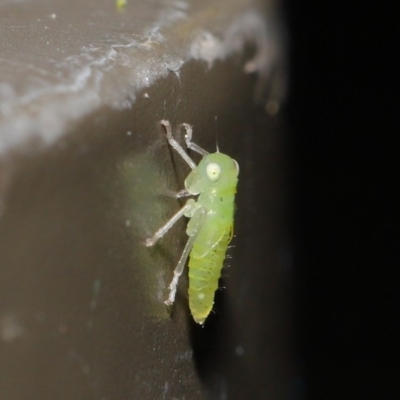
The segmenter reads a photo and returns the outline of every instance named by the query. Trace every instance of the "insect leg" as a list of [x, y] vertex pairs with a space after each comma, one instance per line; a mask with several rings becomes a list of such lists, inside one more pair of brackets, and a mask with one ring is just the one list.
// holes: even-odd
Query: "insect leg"
[[172, 131], [170, 122], [166, 120], [162, 120], [161, 123], [165, 128], [166, 132], [167, 139], [169, 143], [179, 154], [190, 167], [192, 169], [196, 168], [196, 164], [194, 162], [185, 151], [181, 146], [175, 139], [172, 134]]
[[149, 247], [153, 246], [159, 239], [163, 237], [174, 224], [184, 215], [189, 216], [197, 208], [196, 203], [194, 199], [189, 199], [184, 206], [169, 219], [163, 226], [158, 229], [152, 237], [146, 239], [145, 244], [148, 248]]
[[186, 131], [185, 138], [186, 144], [188, 148], [198, 153], [204, 157], [205, 156], [209, 154], [209, 152], [208, 152], [196, 144], [192, 142], [192, 135], [193, 131], [191, 126], [187, 123], [183, 123], [178, 126], [178, 130], [182, 125], [184, 127]]
[[174, 195], [176, 198], [180, 198], [189, 196], [193, 196], [193, 193], [188, 192], [186, 189], [182, 189], [184, 190], [181, 190], [175, 193]]
[[186, 262], [194, 243], [206, 217], [206, 208], [200, 208], [196, 213], [197, 218], [197, 222], [192, 232], [192, 234], [189, 238], [186, 244], [176, 268], [175, 269], [173, 278], [169, 286], [170, 293], [168, 298], [165, 302], [166, 305], [172, 305], [175, 299], [179, 278], [182, 274]]

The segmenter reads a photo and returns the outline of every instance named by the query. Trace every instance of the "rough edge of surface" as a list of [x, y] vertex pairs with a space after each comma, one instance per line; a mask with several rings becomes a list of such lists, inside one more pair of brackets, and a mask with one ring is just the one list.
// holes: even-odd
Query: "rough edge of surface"
[[[53, 144], [66, 132], [69, 125], [102, 106], [109, 106], [116, 109], [131, 108], [139, 92], [150, 86], [157, 80], [172, 72], [179, 76], [180, 67], [192, 59], [205, 61], [210, 69], [216, 60], [221, 60], [233, 54], [243, 51], [246, 43], [253, 43], [257, 50], [255, 58], [249, 62], [246, 68], [247, 72], [268, 71], [276, 61], [277, 46], [267, 30], [265, 17], [258, 12], [248, 9], [243, 12], [235, 13], [239, 17], [216, 23], [218, 32], [212, 32], [209, 28], [195, 29], [178, 22], [172, 27], [162, 30], [154, 29], [148, 33], [148, 39], [143, 43], [111, 45], [107, 53], [97, 57], [76, 71], [69, 81], [40, 90], [21, 98], [7, 110], [6, 117], [0, 120], [0, 156], [9, 151], [32, 141], [39, 142], [41, 147]], [[181, 34], [182, 29], [186, 30], [185, 35]], [[193, 36], [187, 37], [188, 30]]]

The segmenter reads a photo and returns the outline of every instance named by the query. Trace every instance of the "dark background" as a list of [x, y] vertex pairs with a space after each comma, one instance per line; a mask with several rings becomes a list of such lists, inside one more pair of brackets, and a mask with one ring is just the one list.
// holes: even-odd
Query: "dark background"
[[394, 123], [399, 108], [396, 100], [398, 88], [398, 47], [395, 43], [395, 12], [382, 2], [338, 2], [286, 1], [285, 10], [291, 44], [290, 66], [291, 74], [289, 108], [294, 178], [294, 198], [295, 289], [296, 341], [305, 399], [392, 399], [398, 391], [399, 362], [397, 349], [399, 336], [394, 334], [399, 323], [396, 273], [399, 267], [398, 224], [395, 218], [399, 206], [394, 196], [398, 178], [395, 166], [399, 151], [398, 140], [399, 132]]

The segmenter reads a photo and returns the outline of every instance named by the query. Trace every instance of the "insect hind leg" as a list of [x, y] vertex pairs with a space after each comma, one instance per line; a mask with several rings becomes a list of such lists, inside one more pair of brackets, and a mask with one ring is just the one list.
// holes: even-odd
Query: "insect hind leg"
[[188, 240], [183, 251], [180, 259], [177, 266], [174, 271], [174, 275], [169, 287], [170, 292], [168, 298], [164, 303], [169, 306], [173, 304], [175, 299], [179, 279], [182, 274], [188, 257], [193, 246], [193, 243], [195, 239], [195, 236], [191, 236]]
[[189, 238], [186, 244], [179, 261], [174, 271], [174, 275], [169, 287], [170, 292], [168, 298], [164, 303], [169, 306], [174, 303], [179, 279], [182, 274], [187, 260], [194, 243], [206, 217], [206, 208], [201, 208], [197, 210], [198, 214], [198, 220], [192, 232], [192, 234]]

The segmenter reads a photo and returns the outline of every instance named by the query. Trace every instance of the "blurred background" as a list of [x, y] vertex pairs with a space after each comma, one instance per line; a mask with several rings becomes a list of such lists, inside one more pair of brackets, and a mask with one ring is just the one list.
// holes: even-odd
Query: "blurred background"
[[398, 393], [398, 310], [399, 306], [396, 273], [399, 263], [398, 224], [395, 220], [398, 204], [395, 187], [398, 180], [395, 164], [398, 159], [397, 137], [398, 133], [396, 95], [397, 68], [393, 11], [387, 3], [365, 2], [306, 2], [285, 1], [285, 10], [290, 40], [290, 58], [291, 80], [288, 106], [293, 159], [295, 272], [295, 301], [296, 337], [302, 392], [298, 397], [308, 399], [392, 399]]

